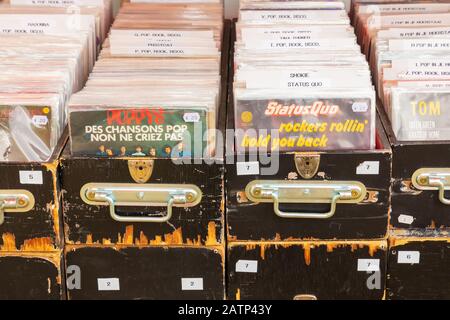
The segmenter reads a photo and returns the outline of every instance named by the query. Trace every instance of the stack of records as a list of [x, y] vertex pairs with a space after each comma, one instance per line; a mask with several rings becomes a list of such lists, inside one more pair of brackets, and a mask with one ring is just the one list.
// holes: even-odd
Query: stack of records
[[10, 3], [0, 5], [0, 89], [0, 161], [48, 161], [67, 123], [67, 105], [71, 94], [81, 89], [93, 66], [97, 55], [97, 42], [106, 36], [108, 22], [112, 19], [111, 14], [110, 0], [102, 1], [99, 6], [79, 6], [77, 13], [67, 13], [68, 8], [42, 5], [31, 5], [32, 2], [10, 0]]
[[220, 68], [223, 21], [223, 7], [220, 1], [170, 1], [159, 1], [125, 2], [120, 9], [108, 38], [105, 42], [98, 61], [84, 89], [71, 98], [70, 109], [71, 151], [74, 156], [113, 157], [149, 157], [168, 158], [210, 156], [214, 154], [221, 78]]
[[450, 140], [450, 113], [446, 107], [450, 100], [450, 1], [355, 1], [353, 5], [353, 18], [359, 41], [369, 59], [379, 97], [391, 122], [394, 133], [399, 141], [425, 141]]
[[286, 1], [242, 0], [240, 6], [240, 13], [237, 25], [237, 40], [235, 52], [234, 102], [235, 106], [236, 152], [251, 152], [263, 149], [272, 152], [284, 152], [334, 150], [350, 149], [367, 150], [375, 147], [375, 94], [368, 65], [357, 44], [355, 35], [342, 1]]

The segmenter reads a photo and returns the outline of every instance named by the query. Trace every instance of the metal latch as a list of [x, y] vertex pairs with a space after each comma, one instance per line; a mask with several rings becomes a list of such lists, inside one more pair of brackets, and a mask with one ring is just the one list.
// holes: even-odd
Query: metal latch
[[0, 190], [0, 225], [4, 224], [4, 217], [5, 213], [23, 213], [32, 210], [35, 204], [35, 200], [33, 194], [26, 190]]
[[450, 189], [450, 168], [423, 168], [414, 172], [412, 178], [412, 182], [413, 186], [419, 190], [439, 190], [439, 199], [442, 203], [446, 205], [450, 205], [450, 200], [445, 198], [445, 191]]
[[303, 179], [312, 179], [316, 174], [318, 170], [320, 163], [320, 155], [318, 154], [313, 154], [308, 153], [304, 154], [295, 154], [294, 160], [295, 162], [296, 168], [298, 172]]
[[152, 159], [141, 160], [143, 159], [139, 160], [128, 160], [128, 166], [130, 174], [134, 181], [142, 184], [147, 182], [150, 178], [153, 172], [154, 164], [154, 160]]
[[[120, 222], [151, 222], [160, 223], [169, 221], [172, 216], [172, 207], [192, 207], [198, 205], [202, 198], [202, 192], [196, 185], [162, 184], [143, 184], [139, 185], [133, 184], [95, 183], [88, 183], [81, 188], [80, 194], [83, 201], [90, 205], [110, 206], [110, 214], [113, 219]], [[116, 206], [152, 206], [167, 207], [167, 215], [160, 217], [153, 217], [147, 216], [141, 217], [125, 216], [121, 216], [116, 213]]]
[[[366, 195], [366, 188], [362, 183], [354, 181], [293, 181], [283, 180], [279, 181], [263, 180], [255, 180], [248, 184], [245, 191], [248, 198], [253, 202], [274, 203], [274, 211], [277, 216], [284, 218], [295, 218], [326, 219], [332, 217], [335, 212], [337, 203], [355, 204], [364, 200]], [[326, 213], [288, 212], [281, 211], [279, 207], [280, 203], [308, 203], [312, 204], [325, 203], [331, 203], [330, 211]]]

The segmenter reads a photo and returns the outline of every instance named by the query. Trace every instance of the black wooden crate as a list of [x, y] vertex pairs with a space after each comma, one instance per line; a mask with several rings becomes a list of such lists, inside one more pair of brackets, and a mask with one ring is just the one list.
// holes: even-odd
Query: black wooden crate
[[0, 163], [0, 195], [6, 194], [10, 197], [15, 198], [20, 195], [26, 195], [31, 201], [31, 206], [24, 212], [15, 212], [7, 207], [5, 210], [3, 223], [0, 223], [0, 251], [50, 251], [62, 247], [62, 229], [60, 203], [59, 157], [68, 139], [67, 132], [61, 138], [50, 159], [45, 163], [30, 163], [4, 162]]
[[[389, 143], [379, 119], [377, 117], [377, 130], [376, 149], [370, 150], [285, 153], [262, 156], [255, 154], [238, 155], [235, 151], [233, 136], [227, 135], [226, 187], [227, 197], [226, 206], [228, 239], [232, 241], [288, 240], [315, 239], [381, 239], [387, 237], [388, 221], [390, 206], [391, 161], [392, 155]], [[264, 182], [268, 180], [278, 182], [291, 181], [295, 186], [297, 193], [308, 192], [311, 182], [338, 185], [356, 182], [365, 186], [365, 192], [358, 203], [338, 203], [334, 215], [329, 218], [287, 218], [276, 215], [273, 202], [252, 201], [246, 189], [250, 182], [257, 181]], [[330, 209], [331, 195], [327, 203], [314, 204], [314, 199], [310, 202], [284, 204], [280, 201], [279, 210], [288, 213], [302, 212], [325, 213]], [[234, 117], [232, 92], [230, 89], [227, 128], [234, 129]], [[271, 156], [278, 163], [277, 170], [270, 172], [274, 162], [269, 162]]]
[[[236, 154], [234, 136], [227, 135], [226, 148], [227, 154], [226, 169], [226, 203], [227, 235], [228, 241], [285, 241], [319, 239], [325, 240], [342, 239], [386, 239], [390, 206], [390, 188], [392, 152], [381, 122], [377, 116], [376, 150], [369, 150], [283, 153], [279, 154], [278, 170], [267, 175], [268, 169], [272, 167], [272, 163], [268, 162], [271, 155], [263, 156], [247, 154], [245, 158]], [[335, 214], [329, 218], [295, 218], [281, 217], [275, 214], [274, 203], [251, 201], [246, 190], [247, 185], [256, 180], [263, 181], [289, 181], [296, 184], [297, 193], [308, 192], [310, 182], [330, 184], [356, 182], [363, 184], [367, 192], [358, 203], [346, 204], [337, 203]], [[330, 210], [331, 196], [328, 203], [319, 203], [309, 202], [284, 204], [280, 201], [279, 209], [286, 214], [300, 212], [323, 214]], [[231, 82], [229, 86], [227, 129], [234, 129], [234, 100]], [[234, 81], [232, 71], [234, 70], [233, 53], [231, 55], [230, 82]], [[233, 30], [232, 38], [236, 35]], [[246, 173], [245, 165], [249, 169]]]
[[[233, 241], [258, 240], [278, 240], [319, 239], [377, 239], [386, 237], [390, 204], [390, 178], [391, 168], [390, 164], [391, 156], [389, 149], [379, 144], [381, 149], [375, 151], [347, 152], [330, 152], [313, 155], [320, 158], [317, 174], [310, 180], [302, 178], [296, 168], [296, 158], [302, 160], [303, 154], [281, 154], [279, 158], [279, 169], [276, 174], [268, 176], [255, 174], [242, 176], [237, 174], [237, 164], [227, 164], [226, 169], [228, 239]], [[355, 204], [337, 204], [335, 214], [331, 217], [326, 219], [308, 218], [286, 218], [280, 217], [275, 214], [273, 203], [254, 202], [249, 199], [245, 191], [248, 184], [255, 180], [264, 181], [292, 181], [299, 191], [307, 190], [310, 182], [341, 183], [345, 184], [355, 181], [363, 184], [367, 191], [362, 201]], [[330, 209], [330, 204], [316, 204], [280, 204], [280, 209], [287, 212], [325, 212]], [[357, 169], [366, 165], [378, 165], [379, 170], [377, 175], [357, 175]], [[305, 155], [303, 159], [309, 159], [310, 155]], [[260, 165], [261, 170], [266, 166]]]
[[272, 242], [230, 243], [228, 247], [228, 284], [227, 295], [228, 299], [281, 299], [285, 300], [376, 299], [382, 299], [384, 295], [387, 248], [387, 240], [352, 242], [320, 242], [316, 241], [304, 242]]
[[398, 230], [391, 232], [388, 262], [387, 287], [387, 299], [396, 300], [435, 300], [439, 299], [446, 300], [450, 299], [450, 232], [447, 230]]
[[[165, 223], [135, 222], [128, 222], [116, 221], [110, 216], [110, 206], [92, 205], [84, 202], [79, 193], [86, 183], [123, 183], [130, 187], [138, 185], [133, 179], [128, 170], [128, 160], [120, 159], [76, 159], [64, 156], [62, 160], [62, 178], [64, 191], [63, 198], [66, 243], [70, 244], [81, 243], [91, 243], [107, 244], [111, 243], [144, 245], [160, 243], [169, 244], [196, 244], [201, 245], [218, 243], [222, 241], [223, 219], [223, 179], [223, 170], [221, 164], [207, 165], [176, 165], [169, 159], [154, 159], [152, 177], [143, 187], [151, 185], [170, 184], [177, 184], [181, 187], [186, 183], [194, 185], [201, 189], [203, 194], [201, 202], [196, 206], [188, 208], [182, 208], [174, 207], [172, 218]], [[167, 215], [167, 209], [161, 205], [161, 207], [118, 207], [122, 216], [136, 216]]]
[[59, 250], [54, 252], [18, 252], [0, 253], [0, 300], [59, 300], [64, 298], [65, 294], [62, 274], [61, 269], [61, 261], [62, 255]]
[[[379, 112], [391, 146], [393, 154], [392, 167], [392, 209], [390, 223], [393, 228], [406, 229], [414, 229], [450, 227], [450, 206], [440, 201], [438, 187], [432, 187], [428, 190], [423, 190], [422, 184], [428, 185], [427, 179], [421, 181], [420, 172], [418, 170], [422, 169], [424, 173], [430, 173], [438, 176], [450, 169], [450, 142], [439, 141], [433, 142], [401, 142], [397, 140], [393, 131], [389, 120], [383, 108], [379, 107]], [[450, 191], [445, 191], [444, 196], [450, 199]], [[446, 190], [447, 188], [446, 183], [444, 183]]]
[[[222, 147], [213, 159], [189, 159], [182, 164], [176, 164], [171, 159], [129, 158], [98, 158], [74, 157], [69, 154], [69, 147], [64, 153], [61, 161], [62, 167], [63, 199], [66, 243], [71, 244], [125, 244], [148, 245], [155, 244], [178, 245], [215, 245], [223, 241], [224, 219], [224, 191], [223, 142]], [[101, 183], [105, 185], [126, 184], [123, 188], [151, 188], [169, 184], [169, 188], [199, 188], [202, 200], [190, 207], [174, 206], [172, 216], [168, 221], [152, 222], [133, 221], [135, 217], [160, 218], [168, 215], [168, 203], [161, 203], [157, 206], [119, 205], [115, 213], [121, 217], [119, 221], [112, 219], [109, 205], [98, 205], [84, 201], [82, 195], [84, 191], [83, 186], [91, 183]], [[222, 63], [222, 96], [219, 113], [219, 131], [225, 132], [228, 75], [230, 28], [230, 22], [226, 21], [225, 26]], [[137, 172], [133, 177], [130, 166]]]
[[225, 292], [224, 267], [224, 247], [187, 247], [171, 246], [167, 247], [159, 246], [132, 247], [124, 246], [66, 246], [66, 263], [68, 300], [93, 299], [176, 299], [189, 300], [224, 299]]

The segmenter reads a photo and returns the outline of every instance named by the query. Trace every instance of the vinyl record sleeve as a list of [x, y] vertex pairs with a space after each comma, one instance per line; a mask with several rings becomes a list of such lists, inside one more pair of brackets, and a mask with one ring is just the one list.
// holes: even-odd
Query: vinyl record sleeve
[[392, 127], [398, 141], [437, 141], [450, 140], [450, 90], [446, 89], [426, 89], [414, 88], [410, 89], [402, 88], [392, 88], [391, 91], [392, 100], [391, 104], [392, 114]]
[[70, 116], [70, 127], [72, 144], [72, 154], [76, 156], [115, 157], [121, 157], [134, 156], [139, 157], [148, 156], [162, 158], [190, 157], [194, 152], [194, 148], [201, 148], [202, 153], [206, 143], [204, 137], [207, 130], [207, 113], [204, 109], [192, 107], [187, 110], [160, 107], [146, 108], [118, 108], [111, 109], [99, 109], [91, 111], [71, 111]]
[[52, 140], [52, 110], [50, 106], [24, 105], [0, 105], [0, 161], [29, 162], [47, 161], [51, 155], [51, 151], [54, 146]]
[[283, 152], [291, 152], [333, 150], [364, 150], [374, 148], [375, 144], [374, 124], [375, 118], [373, 99], [369, 96], [362, 98], [344, 98], [337, 96], [322, 99], [305, 94], [302, 98], [278, 99], [264, 99], [252, 100], [236, 98], [235, 112], [236, 138], [236, 150], [258, 151], [258, 149]]

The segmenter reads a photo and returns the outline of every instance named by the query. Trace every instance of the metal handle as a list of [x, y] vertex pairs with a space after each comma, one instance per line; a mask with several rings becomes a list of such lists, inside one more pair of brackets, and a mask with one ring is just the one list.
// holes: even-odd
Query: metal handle
[[446, 205], [450, 205], [450, 199], [445, 198], [445, 191], [450, 189], [450, 169], [446, 168], [423, 168], [418, 170], [413, 174], [412, 181], [414, 187], [420, 190], [438, 190], [438, 197], [441, 203]]
[[[337, 203], [343, 203], [354, 204], [363, 201], [367, 192], [365, 187], [362, 183], [352, 181], [348, 182], [336, 181], [271, 181], [257, 180], [249, 183], [246, 188], [246, 195], [251, 201], [256, 202], [268, 203], [273, 202], [275, 214], [282, 218], [311, 219], [327, 219], [332, 217], [335, 213]], [[283, 212], [279, 207], [281, 203], [330, 203], [330, 210], [325, 213], [301, 212]]]
[[33, 209], [35, 202], [34, 196], [29, 191], [25, 190], [0, 190], [0, 225], [4, 224], [5, 216], [5, 212], [27, 212]]
[[[200, 203], [202, 196], [202, 192], [197, 186], [191, 185], [153, 184], [143, 184], [139, 185], [131, 184], [112, 184], [90, 183], [83, 186], [80, 193], [84, 202], [93, 205], [108, 205], [111, 218], [119, 222], [134, 222], [163, 223], [168, 221], [172, 218], [173, 207], [191, 207]], [[167, 206], [167, 213], [161, 217], [154, 217], [146, 216], [142, 217], [134, 216], [121, 216], [116, 213], [116, 206]]]
[[438, 195], [440, 202], [446, 205], [450, 205], [450, 200], [445, 198], [445, 186], [443, 182], [438, 178], [432, 178], [434, 179], [430, 179], [430, 186], [434, 186], [438, 188]]
[[294, 296], [293, 300], [318, 300], [316, 296], [311, 294], [299, 294], [295, 296]]
[[337, 194], [332, 197], [331, 202], [330, 210], [326, 213], [308, 213], [304, 212], [302, 213], [288, 212], [284, 212], [279, 209], [279, 202], [277, 194], [273, 194], [274, 207], [274, 211], [276, 215], [282, 218], [292, 218], [315, 219], [326, 219], [330, 218], [335, 215], [337, 201], [341, 198], [341, 194]]
[[110, 210], [110, 214], [112, 218], [116, 221], [121, 222], [143, 222], [162, 223], [166, 222], [170, 220], [172, 216], [172, 209], [174, 200], [173, 197], [170, 197], [167, 202], [167, 214], [161, 217], [129, 217], [121, 216], [116, 213], [116, 202], [112, 194], [97, 194], [96, 199], [100, 201], [104, 201], [108, 202]]

